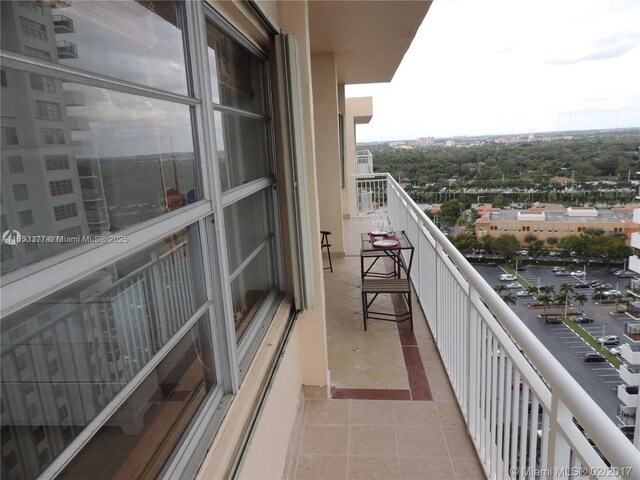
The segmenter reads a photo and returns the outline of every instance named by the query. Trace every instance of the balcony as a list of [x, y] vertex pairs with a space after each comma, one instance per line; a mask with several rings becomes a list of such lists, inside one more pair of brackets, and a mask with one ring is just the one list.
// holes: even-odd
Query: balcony
[[372, 154], [367, 150], [362, 150], [357, 152], [356, 157], [356, 174], [369, 175], [373, 174], [373, 163]]
[[636, 413], [637, 407], [630, 407], [619, 405], [617, 413], [617, 417], [621, 423], [621, 425], [635, 425]]
[[630, 366], [623, 363], [620, 367], [620, 378], [627, 384], [636, 386], [640, 385], [640, 367], [636, 366]]
[[[628, 344], [623, 344], [620, 348], [621, 353], [621, 357], [631, 365], [640, 365], [640, 351], [638, 347], [632, 346]], [[638, 327], [638, 325], [628, 326], [631, 327]], [[629, 336], [629, 333], [625, 333], [625, 335]]]
[[[369, 212], [386, 213], [396, 230], [404, 230], [416, 248], [411, 278], [415, 292], [415, 310], [425, 314], [416, 316], [414, 338], [401, 326], [394, 335], [395, 324], [382, 324], [363, 332], [359, 291], [359, 260], [356, 247], [360, 232], [370, 229], [375, 218], [355, 218], [344, 222], [345, 256], [334, 273], [325, 272], [327, 331], [332, 400], [306, 400], [306, 416], [295, 442], [297, 473], [319, 468], [313, 455], [334, 453], [319, 450], [340, 447], [348, 458], [333, 458], [332, 468], [344, 461], [351, 468], [361, 468], [360, 454], [373, 458], [369, 471], [388, 471], [391, 478], [413, 458], [422, 471], [440, 467], [436, 452], [445, 444], [454, 469], [462, 457], [470, 468], [477, 468], [466, 447], [470, 441], [486, 476], [493, 478], [508, 478], [513, 468], [536, 467], [633, 467], [634, 476], [640, 474], [640, 457], [634, 446], [547, 349], [533, 336], [520, 320], [389, 175], [377, 175], [375, 181], [383, 181], [385, 188], [377, 193], [377, 207]], [[394, 433], [399, 458], [385, 462], [375, 456], [386, 456]], [[371, 178], [356, 176], [356, 191], [371, 190]], [[421, 380], [426, 383], [435, 407], [422, 394]], [[439, 408], [446, 402], [452, 418], [445, 419]], [[379, 402], [361, 403], [363, 398], [385, 398]], [[348, 407], [335, 402], [338, 398], [351, 400]], [[387, 308], [402, 308], [392, 300]], [[407, 355], [417, 354], [417, 359], [407, 361]], [[389, 395], [404, 395], [404, 402]], [[465, 431], [450, 429], [455, 425]], [[403, 409], [413, 410], [409, 416]]]
[[66, 41], [57, 41], [57, 47], [58, 57], [61, 59], [65, 59], [78, 58], [77, 45], [73, 43]]
[[54, 30], [56, 34], [72, 33], [75, 31], [74, 28], [73, 20], [63, 15], [53, 15], [54, 26]]
[[[625, 335], [631, 339], [635, 341], [640, 340], [640, 323], [634, 324], [625, 324]], [[629, 304], [628, 313], [636, 318], [640, 317], [640, 302], [634, 302]], [[634, 362], [637, 364], [638, 362]]]
[[634, 407], [637, 405], [638, 395], [637, 391], [637, 386], [630, 390], [628, 390], [632, 387], [625, 385], [618, 385], [618, 397], [625, 406], [630, 407]]

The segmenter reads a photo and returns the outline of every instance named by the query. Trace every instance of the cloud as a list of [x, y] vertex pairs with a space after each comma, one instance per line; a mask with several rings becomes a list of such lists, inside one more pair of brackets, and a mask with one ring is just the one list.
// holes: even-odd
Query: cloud
[[553, 58], [546, 63], [550, 65], [569, 65], [584, 62], [606, 60], [618, 58], [623, 56], [636, 48], [640, 45], [640, 35], [635, 31], [627, 31], [620, 33], [611, 35], [593, 41], [590, 49], [587, 53], [582, 52], [578, 54], [569, 54], [562, 57]]

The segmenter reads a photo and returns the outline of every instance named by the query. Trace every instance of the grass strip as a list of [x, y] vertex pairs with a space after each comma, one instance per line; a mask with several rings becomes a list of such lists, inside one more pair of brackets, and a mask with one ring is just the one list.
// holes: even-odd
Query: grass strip
[[595, 349], [595, 351], [603, 355], [611, 364], [617, 368], [619, 368], [621, 361], [619, 358], [609, 352], [609, 350], [607, 349], [591, 335], [578, 324], [568, 318], [564, 319], [564, 321], [568, 326], [591, 346]]

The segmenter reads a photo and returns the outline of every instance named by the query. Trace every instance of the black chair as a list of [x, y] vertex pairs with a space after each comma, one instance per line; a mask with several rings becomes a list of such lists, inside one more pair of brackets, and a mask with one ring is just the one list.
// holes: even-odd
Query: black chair
[[[386, 321], [403, 322], [409, 319], [412, 332], [413, 327], [410, 273], [413, 259], [414, 249], [405, 232], [402, 232], [410, 248], [403, 248], [394, 253], [393, 260], [395, 264], [394, 269], [398, 274], [392, 278], [372, 278], [368, 276], [362, 276], [361, 290], [363, 311], [364, 330], [367, 331], [367, 319], [374, 319]], [[391, 313], [376, 311], [370, 309], [373, 303], [380, 294], [400, 294], [406, 303], [407, 311], [398, 313]], [[408, 262], [403, 253], [408, 251]], [[369, 295], [374, 295], [370, 300]]]
[[331, 245], [328, 238], [331, 234], [331, 232], [329, 231], [321, 231], [321, 250], [325, 248], [326, 248], [328, 256], [329, 263], [329, 267], [324, 267], [324, 269], [330, 269], [331, 273], [332, 271], [333, 273], [331, 256], [330, 249]]

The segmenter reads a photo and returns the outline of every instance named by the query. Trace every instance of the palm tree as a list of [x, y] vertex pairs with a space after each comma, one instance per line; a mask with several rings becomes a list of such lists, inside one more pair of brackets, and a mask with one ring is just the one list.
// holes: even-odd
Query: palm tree
[[570, 284], [564, 283], [560, 285], [558, 295], [556, 298], [559, 307], [564, 303], [564, 317], [566, 320], [567, 314], [568, 304], [571, 300], [574, 289]]
[[577, 302], [579, 304], [581, 311], [583, 306], [587, 301], [588, 300], [587, 297], [582, 293], [576, 293], [573, 298], [573, 300]]
[[507, 292], [507, 293], [501, 296], [502, 300], [508, 305], [510, 305], [512, 306], [516, 304], [516, 299], [512, 292]]
[[542, 292], [538, 295], [537, 299], [543, 306], [543, 316], [546, 318], [547, 307], [548, 308], [550, 304], [554, 302], [556, 297], [555, 291], [555, 287], [552, 285], [548, 285], [541, 288]]
[[505, 291], [506, 291], [506, 288], [504, 284], [498, 284], [493, 287], [493, 288], [495, 292], [499, 294], [499, 295]]

